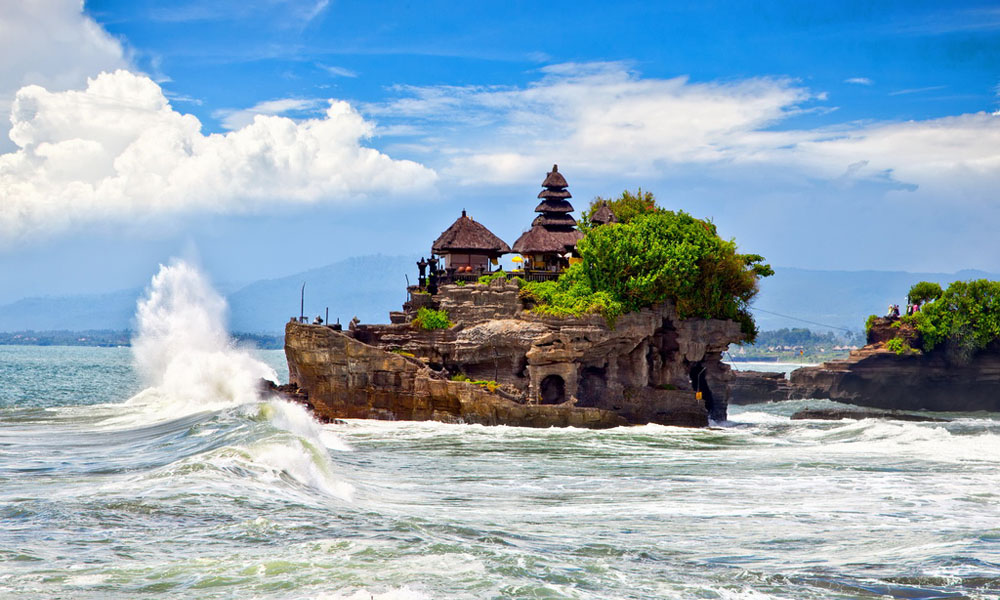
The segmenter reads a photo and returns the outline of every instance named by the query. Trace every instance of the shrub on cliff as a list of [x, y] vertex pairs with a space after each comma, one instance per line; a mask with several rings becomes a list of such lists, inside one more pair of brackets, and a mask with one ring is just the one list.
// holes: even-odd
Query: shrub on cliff
[[426, 330], [448, 329], [453, 325], [446, 311], [430, 309], [425, 307], [418, 308], [417, 316], [413, 319], [412, 324], [415, 327]]
[[650, 213], [657, 212], [663, 210], [656, 205], [654, 194], [648, 191], [643, 191], [640, 186], [636, 192], [625, 190], [618, 198], [608, 199], [598, 196], [590, 204], [590, 208], [582, 213], [580, 223], [581, 230], [588, 231], [592, 228], [591, 217], [594, 213], [603, 203], [607, 203], [609, 208], [618, 220], [619, 223], [627, 223], [632, 221], [635, 217]]
[[908, 293], [907, 297], [909, 304], [923, 304], [934, 300], [942, 296], [943, 290], [938, 283], [922, 281], [912, 286]]
[[[576, 247], [582, 259], [555, 282], [525, 284], [523, 292], [539, 301], [539, 311], [557, 314], [572, 314], [600, 311], [610, 318], [667, 300], [674, 301], [681, 318], [693, 317], [731, 319], [739, 322], [748, 342], [756, 337], [756, 327], [749, 312], [749, 304], [758, 291], [758, 278], [772, 275], [773, 271], [759, 255], [737, 253], [735, 242], [722, 240], [711, 222], [697, 219], [683, 212], [674, 212], [654, 207], [628, 216], [627, 222], [592, 228]], [[638, 202], [644, 206], [644, 198], [629, 198], [629, 206]]]
[[929, 351], [944, 344], [950, 356], [957, 361], [966, 361], [976, 352], [985, 348], [1000, 338], [1000, 282], [981, 279], [965, 282], [961, 281], [952, 283], [937, 299], [924, 305], [918, 313], [903, 318], [904, 322], [912, 323], [921, 335], [924, 350]]

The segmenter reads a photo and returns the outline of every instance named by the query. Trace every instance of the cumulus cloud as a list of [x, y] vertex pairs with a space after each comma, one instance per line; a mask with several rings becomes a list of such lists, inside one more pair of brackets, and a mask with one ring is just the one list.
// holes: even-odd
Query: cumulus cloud
[[0, 157], [0, 239], [61, 228], [93, 220], [117, 220], [193, 211], [240, 212], [287, 204], [358, 200], [371, 194], [408, 193], [433, 184], [437, 174], [416, 162], [394, 159], [360, 143], [373, 133], [374, 126], [344, 101], [331, 101], [322, 117], [298, 121], [278, 116], [256, 115], [250, 124], [226, 134], [203, 135], [197, 117], [174, 111], [158, 85], [147, 77], [120, 70], [89, 79], [85, 89], [54, 93], [40, 86], [26, 86], [17, 93], [13, 108], [11, 137], [19, 149]]
[[239, 129], [251, 124], [257, 115], [266, 115], [271, 116], [310, 112], [315, 111], [326, 102], [320, 99], [309, 99], [288, 98], [261, 102], [247, 109], [221, 109], [213, 112], [213, 117], [219, 119], [223, 127], [229, 130]]
[[693, 82], [683, 77], [668, 79], [643, 78], [622, 63], [561, 64], [543, 69], [538, 80], [524, 87], [440, 86], [395, 88], [401, 97], [366, 109], [379, 116], [387, 134], [400, 133], [401, 145], [415, 152], [424, 147], [430, 161], [439, 160], [443, 171], [466, 182], [533, 182], [540, 168], [556, 160], [588, 175], [649, 180], [676, 169], [733, 179], [755, 177], [788, 183], [795, 178], [805, 183], [819, 179], [838, 183], [868, 181], [886, 185], [889, 190], [917, 190], [964, 198], [992, 199], [1000, 176], [1000, 118], [988, 112], [897, 123], [851, 123], [815, 129], [795, 129], [785, 126], [791, 117], [826, 106], [810, 106], [827, 99], [792, 79], [759, 78], [722, 82]]
[[[101, 71], [128, 67], [128, 61], [121, 43], [83, 13], [83, 0], [20, 0], [0, 2], [0, 59], [0, 113], [5, 124], [0, 127], [0, 134], [7, 132], [6, 123], [16, 91], [26, 85], [41, 85], [51, 90], [65, 90], [83, 85], [88, 77]], [[13, 148], [3, 134], [0, 138], [0, 151]]]
[[868, 86], [873, 84], [873, 82], [870, 78], [864, 77], [855, 77], [849, 78], [844, 80], [845, 83], [848, 83]]
[[479, 87], [416, 87], [398, 88], [405, 96], [384, 105], [367, 108], [387, 121], [398, 117], [452, 140], [450, 172], [463, 176], [498, 182], [537, 176], [538, 165], [555, 156], [585, 172], [646, 174], [658, 172], [665, 164], [719, 162], [737, 155], [737, 148], [752, 146], [760, 131], [800, 111], [799, 105], [815, 95], [786, 79], [757, 78], [725, 83], [692, 83], [685, 77], [645, 80], [618, 63], [556, 65], [544, 68], [542, 79], [524, 88]]

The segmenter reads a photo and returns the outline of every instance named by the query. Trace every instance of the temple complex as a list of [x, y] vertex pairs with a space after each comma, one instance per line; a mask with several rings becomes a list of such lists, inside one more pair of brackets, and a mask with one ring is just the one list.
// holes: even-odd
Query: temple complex
[[[743, 339], [739, 324], [729, 320], [681, 318], [670, 300], [619, 316], [613, 324], [597, 313], [567, 318], [535, 312], [533, 298], [520, 292], [524, 282], [555, 280], [578, 256], [575, 248], [584, 235], [576, 226], [566, 180], [555, 164], [544, 180], [532, 226], [512, 245], [524, 267], [481, 281], [512, 248], [465, 212], [432, 243], [430, 258], [418, 261], [419, 283], [408, 287], [408, 298], [400, 311], [390, 312], [390, 324], [362, 324], [353, 320], [346, 332], [338, 325], [304, 324], [293, 318], [284, 329], [290, 386], [323, 418], [365, 418], [421, 420], [545, 427], [551, 426], [604, 427], [648, 423], [702, 427], [726, 417], [730, 371], [720, 358], [730, 343]], [[599, 227], [617, 222], [606, 203], [595, 210], [590, 222]], [[431, 314], [444, 321], [427, 328], [422, 319]]]
[[[513, 260], [522, 263], [522, 267], [507, 274], [531, 281], [555, 280], [570, 264], [576, 255], [576, 244], [584, 235], [577, 227], [577, 222], [570, 213], [574, 211], [566, 179], [558, 170], [558, 166], [554, 165], [542, 184], [543, 189], [538, 195], [540, 202], [534, 210], [538, 214], [532, 222], [530, 229], [521, 235], [514, 244], [513, 253], [520, 255]], [[511, 247], [482, 224], [475, 221], [463, 210], [461, 216], [432, 243], [430, 259], [422, 258], [417, 264], [419, 271], [418, 285], [409, 287], [410, 293], [430, 292], [433, 296], [443, 284], [476, 282], [480, 277], [493, 271], [501, 256], [512, 253]], [[602, 222], [615, 222], [614, 216], [605, 204], [604, 209], [607, 214]]]

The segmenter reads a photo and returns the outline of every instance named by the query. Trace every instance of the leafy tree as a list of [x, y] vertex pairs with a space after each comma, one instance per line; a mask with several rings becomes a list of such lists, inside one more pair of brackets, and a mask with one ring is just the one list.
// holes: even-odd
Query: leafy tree
[[[543, 311], [590, 311], [596, 307], [610, 318], [622, 312], [632, 311], [667, 300], [674, 300], [681, 318], [694, 317], [732, 319], [740, 322], [747, 341], [754, 341], [756, 327], [749, 312], [749, 304], [758, 291], [758, 278], [772, 275], [773, 271], [760, 255], [736, 253], [736, 242], [723, 240], [711, 222], [697, 219], [683, 212], [668, 211], [654, 207], [632, 216], [620, 223], [591, 229], [576, 247], [582, 260], [557, 281], [547, 284], [526, 284], [521, 293], [535, 297]], [[647, 196], [631, 195], [627, 202], [644, 201]]]
[[937, 299], [925, 305], [919, 312], [904, 318], [904, 322], [913, 323], [920, 334], [925, 352], [944, 343], [950, 356], [957, 361], [966, 361], [977, 351], [984, 349], [1000, 337], [1000, 282], [981, 279], [966, 282], [960, 281], [952, 283]]
[[580, 222], [581, 230], [587, 231], [592, 227], [591, 218], [594, 212], [605, 202], [620, 223], [628, 223], [638, 216], [654, 212], [663, 211], [656, 204], [654, 195], [648, 191], [643, 191], [640, 186], [635, 193], [625, 189], [620, 196], [612, 199], [608, 199], [598, 196], [590, 204], [590, 208], [582, 213]]
[[939, 284], [932, 282], [921, 281], [911, 287], [908, 293], [907, 298], [909, 304], [923, 304], [937, 299], [942, 296], [943, 290]]

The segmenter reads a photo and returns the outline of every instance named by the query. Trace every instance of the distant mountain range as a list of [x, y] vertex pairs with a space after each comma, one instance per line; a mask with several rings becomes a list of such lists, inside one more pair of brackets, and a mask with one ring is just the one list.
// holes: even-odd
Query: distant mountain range
[[[350, 258], [329, 265], [280, 278], [253, 282], [226, 295], [230, 308], [230, 329], [235, 332], [280, 334], [288, 318], [299, 315], [300, 290], [305, 282], [305, 314], [311, 319], [328, 311], [332, 321], [338, 318], [345, 324], [355, 315], [363, 322], [375, 323], [388, 322], [388, 311], [399, 310], [406, 297], [407, 276], [415, 284], [417, 257], [376, 255]], [[938, 282], [944, 286], [953, 281], [979, 278], [1000, 279], [1000, 275], [968, 270], [952, 274], [887, 271], [826, 271], [776, 267], [776, 275], [762, 281], [760, 294], [755, 302], [755, 314], [760, 330], [801, 327], [819, 331], [841, 328], [859, 331], [869, 314], [883, 314], [889, 303], [905, 304], [905, 295], [911, 285], [922, 280]], [[135, 305], [144, 290], [136, 288], [97, 295], [28, 298], [0, 307], [0, 331], [103, 330], [134, 329]]]

